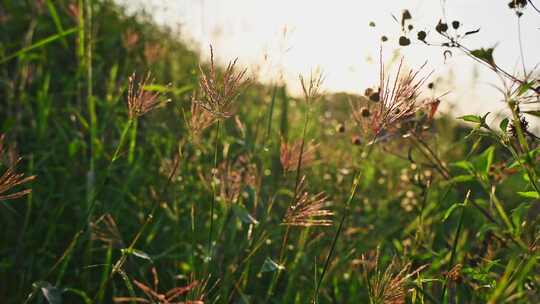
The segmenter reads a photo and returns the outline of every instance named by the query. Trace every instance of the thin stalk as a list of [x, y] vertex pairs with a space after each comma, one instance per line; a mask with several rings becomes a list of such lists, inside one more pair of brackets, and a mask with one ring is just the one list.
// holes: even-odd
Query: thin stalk
[[[461, 233], [463, 223], [464, 213], [465, 209], [468, 204], [468, 202], [470, 194], [470, 189], [467, 193], [462, 206], [460, 216], [458, 221], [458, 225], [456, 229], [456, 233], [453, 241], [451, 254], [450, 259], [447, 270], [448, 273], [451, 270], [454, 265], [455, 259], [456, 258], [457, 248], [459, 237]], [[443, 299], [443, 303], [446, 296], [447, 287], [448, 283], [448, 277], [447, 277], [443, 286], [442, 295]]]
[[274, 108], [275, 104], [276, 97], [277, 91], [277, 86], [278, 85], [274, 84], [272, 92], [272, 95], [270, 107], [268, 113], [267, 129], [266, 132], [265, 137], [264, 144], [265, 146], [267, 141], [270, 136], [272, 123], [273, 113]]
[[[351, 191], [345, 205], [345, 209], [341, 218], [330, 248], [330, 250], [326, 258], [321, 275], [317, 283], [314, 293], [313, 299], [314, 303], [318, 303], [318, 295], [320, 287], [327, 271], [340, 235], [343, 229], [344, 223], [348, 215], [350, 205], [357, 191], [358, 187], [359, 181], [362, 176], [363, 171], [361, 169], [355, 176], [351, 187]], [[374, 137], [372, 143], [369, 147], [365, 158], [368, 159], [372, 151], [379, 134], [378, 132]]]
[[[300, 180], [302, 166], [304, 147], [305, 149], [305, 140], [307, 135], [307, 131], [309, 122], [309, 114], [310, 110], [309, 105], [305, 113], [304, 119], [304, 123], [302, 135], [301, 145], [298, 158], [298, 164], [297, 162], [295, 181], [294, 194], [292, 200], [296, 199], [298, 192], [298, 188]], [[285, 252], [289, 238], [290, 227], [291, 226], [287, 225], [282, 241], [278, 263], [278, 264], [282, 266]], [[282, 270], [280, 267], [275, 273], [272, 280], [270, 287], [268, 290], [266, 300], [267, 301], [272, 294], [275, 287], [279, 279]]]
[[214, 168], [215, 172], [213, 172], [212, 177], [212, 196], [211, 205], [210, 224], [208, 240], [208, 254], [211, 259], [212, 256], [212, 244], [213, 230], [214, 218], [215, 204], [217, 193], [217, 191], [213, 175], [218, 169], [218, 148], [219, 144], [220, 126], [220, 120], [218, 120], [216, 125], [215, 138], [214, 161]]
[[91, 201], [95, 191], [95, 164], [96, 158], [97, 127], [96, 103], [93, 96], [92, 65], [92, 0], [84, 0], [84, 35], [85, 41], [84, 64], [86, 76], [86, 95], [87, 109], [89, 117], [90, 143], [90, 161], [89, 170], [87, 174], [87, 203], [89, 207], [91, 205]]
[[345, 220], [348, 215], [349, 206], [357, 191], [359, 182], [360, 174], [359, 172], [354, 178], [350, 194], [346, 203], [345, 207], [345, 211], [342, 216], [339, 223], [338, 228], [334, 236], [330, 249], [330, 251], [327, 256], [324, 264], [323, 269], [316, 286], [314, 294], [314, 303], [318, 303], [318, 296], [319, 290], [333, 255], [338, 239], [342, 232]]

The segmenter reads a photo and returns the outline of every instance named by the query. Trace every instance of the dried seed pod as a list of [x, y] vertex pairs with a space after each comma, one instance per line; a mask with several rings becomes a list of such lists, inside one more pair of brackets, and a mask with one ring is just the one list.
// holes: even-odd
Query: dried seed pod
[[417, 34], [417, 39], [421, 41], [425, 42], [425, 40], [427, 37], [427, 33], [424, 31], [419, 31]]
[[410, 45], [411, 42], [410, 39], [404, 36], [401, 36], [399, 39], [399, 45], [402, 46], [406, 46]]
[[367, 88], [366, 90], [365, 88], [364, 95], [364, 96], [369, 97], [373, 94], [374, 90], [371, 88]]
[[438, 23], [435, 28], [437, 32], [441, 33], [445, 33], [448, 29], [448, 25], [445, 23], [443, 23], [440, 19]]
[[370, 112], [368, 108], [367, 107], [364, 107], [361, 109], [361, 113], [362, 117], [369, 117], [371, 113]]
[[370, 100], [374, 102], [376, 102], [380, 101], [380, 93], [378, 92], [374, 92], [376, 93], [372, 93], [369, 97]]

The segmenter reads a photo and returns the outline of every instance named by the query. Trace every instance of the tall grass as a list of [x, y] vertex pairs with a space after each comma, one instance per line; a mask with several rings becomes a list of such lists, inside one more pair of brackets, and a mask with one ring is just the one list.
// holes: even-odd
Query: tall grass
[[[411, 11], [402, 11], [399, 43], [405, 47], [416, 34], [420, 43], [435, 45], [432, 34], [445, 41], [442, 51], [462, 52], [503, 78], [501, 92], [510, 112], [498, 125], [488, 124], [488, 115], [467, 115], [458, 119], [437, 113], [438, 105], [448, 97], [421, 67], [406, 70], [406, 61], [395, 64], [397, 73], [389, 75], [391, 63], [382, 60], [378, 71], [382, 79], [362, 95], [324, 94], [322, 77], [300, 78], [304, 93], [300, 98], [289, 95], [284, 84], [265, 85], [247, 77], [240, 58], [221, 68], [213, 59], [200, 58], [182, 42], [174, 31], [156, 25], [145, 15], [127, 16], [122, 8], [107, 0], [47, 1], [0, 1], [0, 133], [5, 134], [0, 142], [0, 303], [174, 303], [539, 303], [539, 294], [538, 139], [529, 125], [530, 116], [538, 116], [538, 76], [535, 70], [513, 75], [495, 63], [492, 49], [469, 50], [463, 37], [480, 39], [481, 32], [462, 32], [463, 24], [438, 22], [431, 34], [415, 30]], [[530, 6], [528, 1], [511, 1], [511, 10], [521, 19]]]

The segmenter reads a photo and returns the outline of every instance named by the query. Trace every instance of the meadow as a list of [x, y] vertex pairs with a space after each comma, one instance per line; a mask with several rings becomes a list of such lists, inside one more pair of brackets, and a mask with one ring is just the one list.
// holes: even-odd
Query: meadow
[[[178, 32], [155, 25], [147, 14], [129, 15], [110, 0], [63, 0], [19, 1], [1, 0], [0, 5], [0, 298], [0, 303], [365, 303], [377, 304], [428, 303], [540, 303], [540, 147], [530, 120], [539, 115], [540, 79], [536, 70], [511, 73], [498, 65], [492, 48], [467, 49], [467, 39], [482, 40], [482, 31], [443, 17], [429, 32], [415, 30], [414, 11], [402, 10], [394, 35], [382, 36], [380, 48], [388, 47], [392, 36], [399, 47], [410, 47], [411, 43], [440, 48], [444, 56], [459, 52], [501, 77], [500, 92], [509, 114], [493, 125], [491, 114], [455, 116], [438, 112], [447, 92], [440, 89], [428, 66], [408, 67], [406, 58], [380, 58], [380, 83], [365, 84], [363, 96], [324, 93], [324, 73], [299, 76], [304, 94], [292, 96], [282, 82], [263, 84], [234, 58], [223, 67], [211, 57], [203, 58], [178, 37]], [[496, 3], [516, 13], [516, 19], [540, 16], [533, 1], [511, 0]]]

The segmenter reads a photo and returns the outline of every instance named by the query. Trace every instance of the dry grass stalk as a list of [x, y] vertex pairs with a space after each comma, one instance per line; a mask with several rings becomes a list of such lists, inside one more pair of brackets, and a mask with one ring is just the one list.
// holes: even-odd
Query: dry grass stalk
[[[256, 165], [250, 161], [248, 157], [240, 156], [233, 162], [227, 161], [222, 162], [214, 172], [215, 176], [214, 177], [219, 189], [219, 197], [227, 203], [237, 203], [244, 187], [249, 186], [255, 188], [257, 187], [259, 180], [258, 171]], [[203, 179], [207, 182], [207, 177]]]
[[288, 143], [282, 138], [280, 149], [280, 161], [284, 172], [288, 172], [296, 170], [301, 158], [301, 167], [304, 168], [313, 162], [315, 158], [315, 152], [317, 145], [312, 141], [308, 142], [303, 148], [303, 150], [301, 153], [302, 147], [302, 141], [298, 141], [292, 144]]
[[[27, 176], [26, 178], [24, 173], [16, 173], [15, 169], [21, 158], [16, 156], [13, 150], [11, 150], [10, 153], [5, 172], [0, 176], [0, 201], [11, 200], [19, 198], [29, 194], [33, 190], [29, 189], [26, 189], [9, 193], [7, 192], [15, 187], [29, 182], [35, 179], [37, 176]], [[4, 141], [5, 137], [2, 133], [0, 136], [0, 160], [4, 161], [5, 155], [5, 150]]]
[[[410, 278], [416, 275], [424, 269], [427, 265], [422, 266], [411, 272], [412, 263], [408, 263], [400, 267], [395, 257], [392, 261], [383, 271], [380, 267], [379, 262], [379, 256], [380, 252], [378, 247], [374, 260], [362, 256], [362, 263], [364, 266], [364, 274], [368, 283], [368, 292], [370, 299], [370, 303], [377, 304], [402, 304], [406, 303], [407, 287], [407, 283]], [[368, 277], [368, 272], [371, 267], [374, 273]]]
[[320, 91], [321, 85], [323, 81], [323, 74], [319, 71], [311, 72], [309, 80], [307, 82], [301, 74], [299, 77], [302, 89], [306, 103], [311, 104], [317, 100], [320, 96]]
[[128, 114], [130, 119], [134, 119], [141, 116], [150, 111], [156, 108], [164, 105], [165, 103], [171, 100], [161, 100], [161, 93], [156, 91], [150, 91], [145, 88], [151, 79], [151, 74], [147, 73], [146, 77], [141, 80], [143, 81], [137, 82], [135, 72], [129, 78], [128, 91], [128, 95], [127, 99], [128, 103]]
[[403, 58], [400, 62], [395, 77], [392, 81], [390, 76], [386, 74], [384, 67], [383, 60], [381, 54], [380, 63], [380, 79], [378, 92], [372, 89], [366, 90], [366, 96], [370, 101], [369, 105], [363, 107], [353, 106], [353, 117], [356, 121], [363, 129], [365, 133], [375, 136], [387, 131], [391, 132], [399, 129], [399, 125], [414, 118], [421, 111], [427, 110], [428, 116], [432, 118], [438, 106], [439, 100], [434, 98], [428, 98], [422, 99], [420, 96], [420, 90], [430, 76], [431, 72], [424, 76], [420, 75], [426, 64], [422, 65], [417, 71], [411, 69], [407, 72], [402, 72], [403, 64]]
[[201, 76], [199, 83], [200, 88], [203, 93], [204, 97], [201, 101], [198, 101], [203, 108], [210, 113], [217, 119], [224, 119], [233, 116], [233, 103], [240, 92], [240, 88], [248, 81], [243, 79], [247, 71], [247, 68], [236, 73], [235, 68], [237, 62], [237, 58], [233, 61], [229, 63], [221, 78], [217, 76], [214, 60], [213, 48], [210, 46], [211, 55], [210, 70], [208, 73], [200, 66]]
[[313, 195], [305, 191], [305, 176], [303, 176], [298, 185], [298, 190], [291, 205], [287, 210], [282, 223], [283, 225], [294, 226], [301, 226], [305, 227], [314, 226], [330, 226], [334, 222], [327, 217], [333, 216], [334, 212], [324, 209], [327, 200], [327, 196], [322, 192]]
[[98, 240], [105, 243], [114, 248], [125, 248], [125, 245], [114, 219], [109, 213], [103, 215], [94, 222], [90, 222], [91, 234], [91, 238], [94, 240]]
[[159, 283], [159, 277], [154, 266], [151, 271], [152, 271], [153, 281], [153, 287], [150, 287], [134, 279], [133, 282], [139, 289], [145, 293], [147, 299], [143, 298], [135, 297], [116, 297], [112, 299], [116, 303], [130, 302], [145, 303], [174, 304], [204, 304], [203, 300], [185, 301], [174, 301], [178, 298], [186, 294], [196, 287], [199, 283], [198, 281], [194, 281], [186, 286], [173, 288], [168, 291], [164, 293], [159, 293], [158, 289]]
[[191, 115], [187, 121], [187, 125], [192, 138], [198, 138], [202, 132], [216, 122], [216, 117], [212, 114], [204, 109], [197, 101], [193, 100], [191, 106]]

